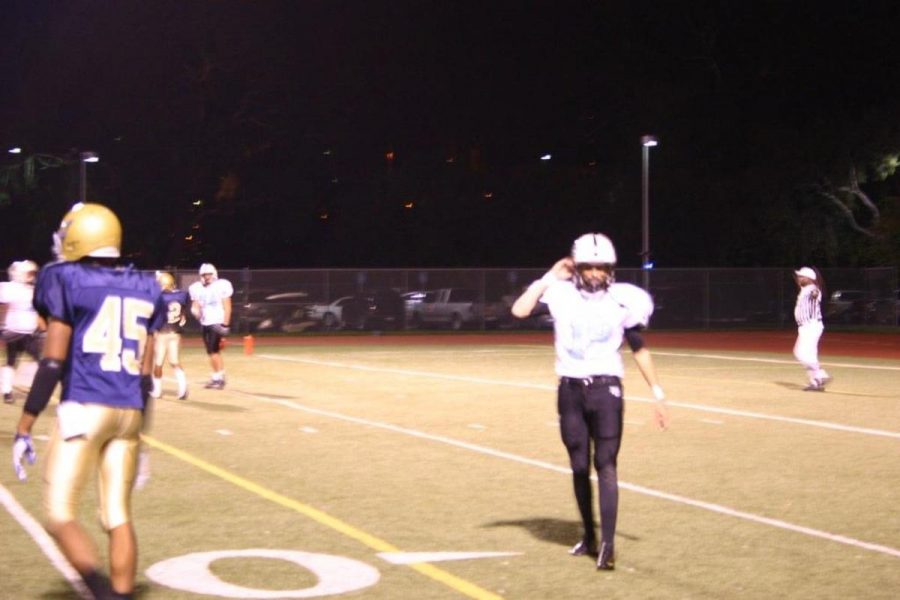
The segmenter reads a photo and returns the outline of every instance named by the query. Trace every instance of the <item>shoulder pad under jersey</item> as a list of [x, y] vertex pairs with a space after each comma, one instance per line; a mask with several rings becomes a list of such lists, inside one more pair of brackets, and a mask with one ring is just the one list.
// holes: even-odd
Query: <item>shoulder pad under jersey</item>
[[626, 328], [637, 326], [647, 326], [654, 309], [653, 301], [650, 295], [646, 291], [639, 287], [632, 284], [624, 283], [613, 283], [610, 287], [608, 292], [613, 299], [628, 310], [629, 316], [625, 324]]

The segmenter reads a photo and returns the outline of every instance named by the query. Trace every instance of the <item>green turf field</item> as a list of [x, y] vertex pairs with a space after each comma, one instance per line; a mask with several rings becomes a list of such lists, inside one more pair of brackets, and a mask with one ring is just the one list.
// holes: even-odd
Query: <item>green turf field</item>
[[[472, 345], [396, 345], [278, 346], [259, 340], [253, 357], [230, 350], [226, 355], [229, 384], [223, 392], [201, 389], [209, 370], [200, 349], [188, 349], [183, 360], [193, 387], [188, 402], [176, 401], [171, 379], [157, 408], [150, 437], [153, 479], [133, 499], [140, 545], [139, 597], [143, 599], [193, 599], [205, 597], [316, 598], [332, 594], [366, 599], [493, 598], [895, 598], [900, 592], [900, 365], [897, 361], [830, 357], [824, 363], [835, 379], [827, 393], [803, 393], [804, 371], [788, 355], [658, 349], [654, 356], [671, 404], [672, 428], [664, 434], [653, 429], [649, 390], [626, 355], [626, 429], [618, 466], [621, 486], [616, 572], [597, 572], [590, 558], [571, 558], [566, 552], [580, 537], [566, 454], [557, 433], [552, 350], [549, 345], [488, 345], [473, 339]], [[26, 484], [18, 483], [9, 464], [12, 431], [23, 401], [0, 407], [0, 441], [6, 467], [0, 468], [0, 598], [74, 599], [73, 587], [36, 541], [42, 516], [40, 471], [46, 440], [37, 440], [39, 460]], [[84, 518], [105, 547], [94, 513], [93, 491], [85, 501]], [[35, 434], [45, 437], [54, 420], [50, 411], [39, 420]]]

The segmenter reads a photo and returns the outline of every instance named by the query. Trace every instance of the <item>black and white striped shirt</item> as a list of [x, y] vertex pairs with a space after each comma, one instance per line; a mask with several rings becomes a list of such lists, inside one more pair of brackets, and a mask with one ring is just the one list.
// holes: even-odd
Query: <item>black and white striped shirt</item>
[[811, 322], [822, 320], [821, 309], [821, 294], [819, 288], [813, 284], [809, 284], [800, 288], [794, 310], [794, 314], [798, 327]]

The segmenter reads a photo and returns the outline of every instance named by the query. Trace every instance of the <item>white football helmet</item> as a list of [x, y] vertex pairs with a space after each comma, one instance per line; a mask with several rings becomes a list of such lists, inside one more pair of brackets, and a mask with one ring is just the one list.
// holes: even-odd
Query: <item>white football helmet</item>
[[9, 280], [13, 282], [28, 284], [33, 284], [36, 278], [38, 267], [36, 263], [30, 260], [24, 260], [20, 261], [15, 261], [9, 266], [8, 271]]
[[576, 239], [573, 245], [571, 254], [572, 258], [575, 263], [602, 264], [615, 265], [617, 261], [616, 253], [613, 245], [609, 238], [602, 234], [596, 233], [585, 234]]
[[[581, 236], [575, 240], [572, 247], [571, 256], [575, 265], [574, 281], [577, 288], [592, 293], [603, 289], [607, 289], [614, 280], [614, 270], [617, 260], [615, 249], [609, 238], [602, 234], [596, 233], [590, 233]], [[601, 266], [608, 274], [603, 277], [586, 279], [582, 274], [578, 266], [591, 265]]]
[[205, 274], [211, 274], [213, 280], [218, 278], [216, 269], [214, 265], [210, 263], [203, 263], [200, 267], [198, 272], [201, 277]]

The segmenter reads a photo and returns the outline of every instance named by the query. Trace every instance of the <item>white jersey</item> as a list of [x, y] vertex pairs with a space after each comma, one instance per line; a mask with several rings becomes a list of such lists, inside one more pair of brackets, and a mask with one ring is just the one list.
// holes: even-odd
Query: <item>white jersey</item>
[[29, 334], [34, 333], [38, 326], [38, 315], [32, 304], [34, 291], [33, 285], [16, 282], [0, 282], [0, 304], [8, 304], [3, 329], [10, 332]]
[[812, 322], [822, 322], [821, 307], [821, 294], [819, 288], [814, 284], [811, 283], [800, 288], [796, 302], [794, 312], [795, 319], [798, 326], [805, 325]]
[[573, 281], [560, 281], [550, 285], [539, 300], [547, 304], [554, 321], [556, 360], [556, 373], [560, 376], [579, 378], [601, 375], [624, 376], [624, 368], [619, 349], [623, 341], [625, 329], [637, 326], [646, 326], [653, 311], [653, 300], [644, 290], [630, 284], [613, 283], [608, 290], [590, 294], [578, 290]]
[[225, 323], [225, 317], [223, 299], [233, 296], [233, 286], [227, 279], [216, 279], [207, 286], [203, 285], [202, 281], [198, 281], [190, 285], [189, 292], [191, 300], [200, 303], [200, 323], [205, 326]]

